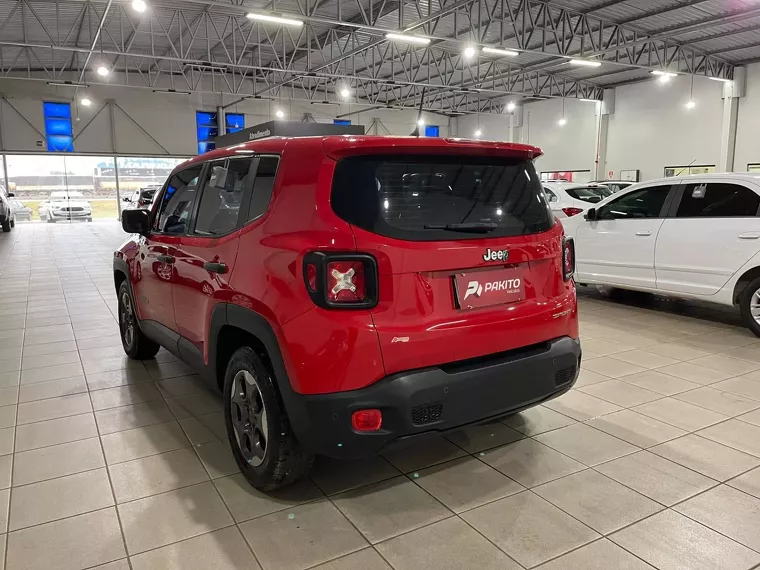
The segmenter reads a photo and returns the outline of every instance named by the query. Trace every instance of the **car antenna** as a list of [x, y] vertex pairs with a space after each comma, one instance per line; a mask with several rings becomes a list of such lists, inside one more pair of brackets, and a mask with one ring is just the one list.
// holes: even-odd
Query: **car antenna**
[[426, 87], [423, 87], [422, 91], [420, 104], [417, 117], [415, 130], [410, 135], [413, 136], [420, 137], [420, 122], [422, 114], [423, 107], [425, 99]]

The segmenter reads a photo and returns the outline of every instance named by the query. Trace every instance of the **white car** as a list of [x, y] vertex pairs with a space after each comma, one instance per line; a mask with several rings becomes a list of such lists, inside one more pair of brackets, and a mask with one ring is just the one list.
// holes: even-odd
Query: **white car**
[[543, 181], [543, 188], [555, 217], [564, 218], [575, 216], [584, 212], [612, 193], [606, 186], [595, 184], [584, 184], [565, 182], [549, 182]]
[[760, 175], [726, 173], [665, 178], [637, 184], [607, 198], [582, 215], [563, 221], [566, 234], [575, 238], [576, 258], [576, 279], [578, 283], [604, 285], [649, 292], [675, 297], [704, 300], [731, 306], [739, 305], [745, 324], [760, 337]]
[[54, 223], [60, 221], [85, 220], [92, 222], [92, 208], [90, 203], [86, 200], [81, 192], [71, 191], [55, 191], [50, 194], [49, 201], [41, 203], [38, 212], [41, 220], [45, 220], [49, 223]]
[[608, 187], [612, 193], [616, 193], [629, 187], [637, 183], [632, 181], [624, 180], [607, 180], [603, 181], [596, 181], [591, 183], [604, 185]]

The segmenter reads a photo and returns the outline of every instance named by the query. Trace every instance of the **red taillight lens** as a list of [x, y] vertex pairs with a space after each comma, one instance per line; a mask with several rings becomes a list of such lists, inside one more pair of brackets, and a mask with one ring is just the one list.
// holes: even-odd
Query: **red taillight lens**
[[566, 281], [573, 277], [575, 267], [575, 253], [574, 242], [571, 238], [567, 238], [563, 241], [562, 260], [563, 279]]
[[353, 429], [357, 431], [362, 431], [366, 432], [377, 431], [381, 428], [382, 422], [382, 414], [380, 410], [376, 409], [369, 409], [365, 410], [359, 410], [354, 412], [351, 419]]
[[338, 303], [346, 302], [351, 303], [363, 302], [366, 298], [366, 289], [365, 268], [364, 261], [342, 261], [328, 262], [326, 267], [327, 277], [327, 282], [326, 297], [329, 302]]
[[580, 208], [572, 207], [565, 207], [567, 208], [562, 208], [562, 210], [565, 214], [566, 216], [571, 217], [579, 214], [583, 212], [584, 211]]
[[317, 292], [317, 268], [315, 264], [306, 264], [305, 269], [305, 277], [308, 288], [310, 292]]

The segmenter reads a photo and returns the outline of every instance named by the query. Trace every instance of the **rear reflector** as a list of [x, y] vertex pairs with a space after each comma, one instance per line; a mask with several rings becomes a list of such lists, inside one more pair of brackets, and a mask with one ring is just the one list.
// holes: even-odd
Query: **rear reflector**
[[566, 281], [573, 277], [575, 268], [575, 253], [574, 242], [572, 238], [565, 238], [563, 242], [562, 253], [562, 263], [563, 279]]
[[584, 211], [580, 208], [572, 207], [565, 207], [567, 208], [562, 208], [562, 210], [566, 216], [571, 217], [579, 214], [583, 212]]
[[352, 420], [352, 426], [354, 430], [365, 432], [377, 431], [381, 428], [382, 422], [382, 414], [380, 410], [376, 409], [369, 409], [365, 410], [360, 410], [353, 412], [351, 420]]

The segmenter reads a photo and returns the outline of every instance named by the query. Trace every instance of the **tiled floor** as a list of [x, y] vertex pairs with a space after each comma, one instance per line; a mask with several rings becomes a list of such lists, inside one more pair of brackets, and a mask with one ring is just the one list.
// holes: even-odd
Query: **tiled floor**
[[521, 569], [748, 569], [760, 565], [760, 341], [738, 325], [735, 313], [634, 295], [621, 302], [602, 298], [596, 291], [580, 291], [584, 368], [576, 388], [563, 397], [504, 421], [437, 438], [423, 445], [352, 464], [319, 459], [310, 480], [269, 496], [253, 491], [236, 472], [224, 434], [220, 398], [167, 353], [145, 364], [126, 361], [118, 341], [110, 256], [124, 236], [114, 223], [76, 225], [19, 225], [13, 233], [0, 235], [0, 555], [7, 569], [298, 569]]

